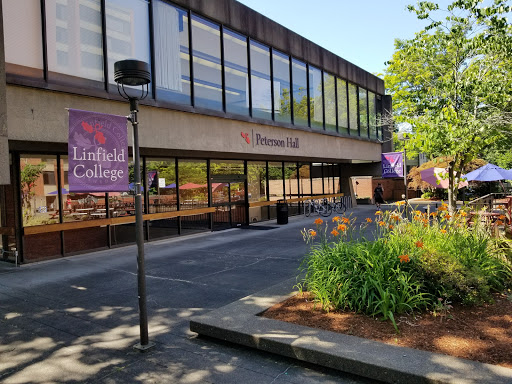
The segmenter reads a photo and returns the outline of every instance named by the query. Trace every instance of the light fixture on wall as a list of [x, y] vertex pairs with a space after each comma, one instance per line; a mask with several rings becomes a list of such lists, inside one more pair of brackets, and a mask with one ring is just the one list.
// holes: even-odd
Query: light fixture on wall
[[[127, 118], [132, 123], [133, 133], [134, 179], [135, 189], [135, 217], [136, 229], [137, 261], [138, 267], [137, 271], [140, 333], [140, 342], [133, 347], [139, 350], [144, 351], [149, 349], [156, 344], [149, 342], [147, 313], [144, 250], [143, 218], [142, 213], [142, 190], [140, 172], [140, 155], [138, 137], [138, 123], [137, 119], [138, 107], [138, 101], [143, 99], [149, 94], [149, 85], [151, 77], [148, 63], [136, 60], [123, 60], [114, 63], [114, 79], [117, 84], [119, 94], [130, 102], [130, 114]], [[131, 95], [139, 92], [136, 87], [141, 87], [140, 95]]]

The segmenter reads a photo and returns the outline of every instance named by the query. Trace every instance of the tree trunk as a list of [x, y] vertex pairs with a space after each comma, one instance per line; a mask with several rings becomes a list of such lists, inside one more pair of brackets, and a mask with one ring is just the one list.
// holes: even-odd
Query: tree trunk
[[449, 212], [452, 213], [456, 211], [456, 204], [458, 188], [458, 182], [456, 185], [455, 180], [456, 182], [455, 177], [454, 167], [450, 164], [448, 167], [449, 184], [448, 187], [448, 204]]

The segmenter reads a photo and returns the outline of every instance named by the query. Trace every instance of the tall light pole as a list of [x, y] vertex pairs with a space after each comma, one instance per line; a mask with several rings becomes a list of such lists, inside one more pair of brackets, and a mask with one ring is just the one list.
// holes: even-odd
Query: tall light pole
[[[126, 118], [132, 123], [133, 133], [134, 178], [135, 188], [135, 215], [137, 254], [137, 267], [139, 312], [140, 332], [140, 343], [135, 344], [133, 348], [143, 351], [148, 350], [156, 344], [149, 342], [148, 331], [145, 272], [144, 251], [143, 216], [142, 215], [142, 190], [140, 172], [140, 155], [138, 137], [138, 123], [137, 119], [138, 107], [138, 101], [143, 99], [148, 95], [150, 79], [150, 72], [148, 63], [136, 60], [123, 60], [114, 63], [114, 79], [117, 84], [119, 94], [130, 102], [130, 115]], [[139, 92], [137, 89], [130, 88], [126, 89], [125, 86], [136, 87], [141, 87], [141, 93], [137, 96], [131, 95]]]

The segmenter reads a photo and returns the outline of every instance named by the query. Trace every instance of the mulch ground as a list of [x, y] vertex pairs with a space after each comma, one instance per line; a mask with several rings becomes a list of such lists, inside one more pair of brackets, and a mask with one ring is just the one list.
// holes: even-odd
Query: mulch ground
[[336, 311], [324, 312], [314, 302], [308, 294], [304, 293], [295, 296], [267, 310], [262, 316], [274, 319], [374, 340], [390, 344], [445, 354], [491, 364], [512, 368], [512, 293], [495, 295], [494, 303], [476, 307], [454, 306], [446, 316], [435, 316], [431, 313], [402, 316], [396, 318], [400, 333], [396, 333], [391, 321], [382, 321], [363, 315], [348, 312]]

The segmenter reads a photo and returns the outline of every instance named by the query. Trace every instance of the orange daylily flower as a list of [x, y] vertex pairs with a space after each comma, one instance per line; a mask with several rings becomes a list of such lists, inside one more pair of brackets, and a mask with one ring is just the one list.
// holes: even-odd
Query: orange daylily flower
[[366, 218], [366, 222], [369, 223], [373, 222], [372, 221], [372, 219], [370, 218]]
[[310, 230], [309, 232], [312, 237], [315, 237], [317, 234], [317, 232], [313, 230]]
[[442, 211], [447, 211], [447, 207], [443, 205], [437, 208], [439, 209], [437, 210]]
[[343, 232], [347, 229], [347, 226], [344, 224], [339, 224], [337, 228], [339, 230]]
[[445, 217], [446, 220], [449, 220], [452, 216], [448, 214], [446, 214]]
[[350, 219], [346, 217], [343, 217], [342, 219], [342, 223], [345, 223], [346, 224], [350, 222]]
[[320, 218], [319, 218], [315, 220], [314, 223], [315, 224], [319, 225], [323, 224], [323, 220]]
[[430, 215], [434, 217], [435, 217], [439, 214], [436, 212], [432, 212]]
[[380, 221], [378, 222], [379, 226], [384, 226], [387, 224], [383, 221]]
[[332, 222], [338, 222], [340, 219], [340, 217], [336, 216], [334, 218], [333, 216]]
[[497, 218], [500, 220], [505, 220], [506, 218], [506, 216], [502, 214]]
[[467, 213], [463, 211], [461, 211], [460, 214], [460, 216], [465, 217], [467, 216]]
[[393, 230], [394, 226], [390, 224], [389, 227], [390, 230]]
[[444, 229], [441, 229], [440, 232], [444, 234], [448, 232]]
[[335, 229], [334, 228], [331, 232], [332, 235], [334, 236], [338, 236], [339, 234], [339, 232]]
[[382, 215], [382, 211], [378, 210], [380, 211], [376, 211], [375, 215]]
[[406, 253], [405, 255], [401, 255], [399, 256], [400, 262], [400, 263], [404, 263], [404, 262], [406, 263], [410, 261], [410, 259], [408, 255]]
[[502, 220], [498, 220], [495, 222], [497, 226], [503, 225], [503, 221]]
[[416, 247], [421, 248], [423, 248], [424, 244], [422, 241], [418, 241], [415, 243]]

